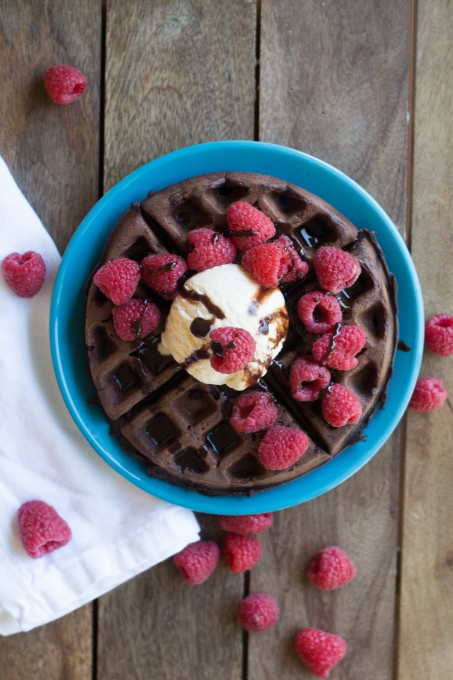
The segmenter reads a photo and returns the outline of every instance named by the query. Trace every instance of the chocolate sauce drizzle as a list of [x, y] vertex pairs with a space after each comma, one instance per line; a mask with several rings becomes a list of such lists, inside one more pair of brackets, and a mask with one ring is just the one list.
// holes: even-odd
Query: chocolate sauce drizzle
[[223, 311], [216, 305], [212, 302], [208, 295], [204, 294], [200, 294], [193, 290], [188, 290], [184, 285], [179, 292], [180, 296], [186, 299], [196, 302], [201, 302], [211, 314], [215, 317], [219, 319], [224, 319], [225, 315]]
[[202, 338], [206, 337], [209, 333], [211, 327], [213, 323], [214, 319], [206, 319], [199, 317], [195, 317], [195, 319], [191, 322], [190, 327], [190, 331], [195, 337]]

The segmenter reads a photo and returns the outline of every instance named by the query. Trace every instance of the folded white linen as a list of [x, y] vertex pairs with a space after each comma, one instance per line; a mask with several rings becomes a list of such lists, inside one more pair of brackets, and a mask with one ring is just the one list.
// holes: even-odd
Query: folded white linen
[[[65, 407], [56, 382], [50, 357], [48, 323], [51, 294], [60, 258], [54, 243], [15, 183], [4, 161], [0, 157], [0, 261], [11, 252], [38, 251], [47, 264], [47, 275], [42, 290], [32, 299], [19, 298], [9, 289], [0, 274], [0, 625], [0, 635], [7, 635], [31, 629], [63, 616], [179, 551], [189, 543], [198, 540], [199, 527], [193, 513], [155, 498], [130, 484], [108, 466], [87, 443], [77, 429]], [[17, 510], [23, 502], [35, 499], [42, 500], [53, 506], [71, 527], [73, 538], [67, 545], [38, 559], [29, 558], [19, 540]]]

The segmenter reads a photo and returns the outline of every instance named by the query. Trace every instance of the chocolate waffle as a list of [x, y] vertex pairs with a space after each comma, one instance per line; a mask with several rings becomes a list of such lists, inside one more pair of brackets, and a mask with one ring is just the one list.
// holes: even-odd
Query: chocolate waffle
[[251, 203], [268, 215], [276, 226], [277, 236], [284, 234], [290, 237], [299, 253], [310, 265], [315, 252], [321, 245], [332, 245], [347, 250], [360, 262], [362, 271], [355, 284], [337, 296], [343, 309], [343, 323], [360, 325], [366, 332], [367, 344], [358, 357], [358, 365], [351, 371], [331, 371], [332, 379], [350, 389], [361, 402], [363, 412], [359, 423], [334, 429], [322, 418], [320, 401], [301, 403], [291, 397], [289, 389], [289, 368], [296, 357], [307, 352], [314, 339], [304, 328], [296, 313], [296, 303], [303, 293], [319, 288], [312, 269], [303, 280], [282, 286], [290, 319], [288, 337], [282, 350], [260, 382], [250, 388], [270, 392], [278, 405], [278, 424], [304, 429], [311, 441], [308, 451], [289, 470], [269, 471], [258, 462], [257, 451], [263, 432], [244, 434], [228, 424], [232, 400], [241, 394], [227, 387], [203, 384], [192, 377], [170, 357], [159, 354], [158, 345], [170, 304], [148, 289], [138, 287], [137, 296], [153, 300], [161, 309], [162, 323], [146, 340], [131, 343], [120, 340], [114, 332], [111, 314], [112, 304], [93, 284], [89, 282], [86, 324], [86, 340], [90, 370], [100, 403], [111, 423], [112, 429], [131, 453], [143, 460], [150, 475], [209, 494], [248, 494], [290, 481], [324, 464], [359, 438], [370, 417], [384, 403], [397, 343], [396, 287], [373, 233], [356, 227], [324, 201], [299, 187], [272, 177], [250, 173], [216, 173], [187, 180], [158, 192], [153, 192], [141, 203], [133, 204], [114, 228], [103, 253], [102, 262], [126, 256], [139, 262], [148, 254], [171, 252], [185, 256], [188, 251], [187, 232], [203, 226], [226, 232], [226, 211], [231, 203], [239, 200]]

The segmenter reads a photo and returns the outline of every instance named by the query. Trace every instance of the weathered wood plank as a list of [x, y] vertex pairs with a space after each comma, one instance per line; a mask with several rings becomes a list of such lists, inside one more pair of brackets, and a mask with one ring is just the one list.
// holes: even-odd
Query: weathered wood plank
[[[422, 677], [437, 680], [451, 677], [453, 654], [451, 639], [453, 616], [451, 604], [453, 597], [453, 541], [449, 519], [453, 512], [451, 481], [453, 477], [453, 459], [451, 453], [453, 434], [452, 399], [442, 409], [432, 414], [410, 414], [408, 418], [406, 463], [405, 467], [400, 619], [400, 653], [398, 678]], [[451, 266], [451, 254], [453, 250], [453, 168], [451, 164], [453, 104], [453, 2], [419, 2], [416, 29], [417, 54], [415, 88], [414, 149], [412, 239], [412, 253], [421, 281], [427, 317], [440, 312], [453, 313], [453, 276]], [[426, 350], [422, 366], [422, 374], [441, 376], [449, 393], [453, 393], [452, 359], [438, 357]]]
[[[0, 60], [2, 71], [2, 96], [0, 100], [0, 153], [5, 159], [25, 194], [62, 250], [79, 222], [98, 196], [98, 153], [101, 11], [101, 2], [81, 1], [75, 5], [65, 2], [41, 2], [38, 6], [28, 2], [7, 1], [2, 3], [0, 18]], [[35, 679], [40, 680], [82, 680], [91, 678], [92, 619], [91, 606], [86, 606], [73, 614], [29, 633], [0, 639], [0, 676], [13, 680]], [[71, 107], [60, 107], [51, 102], [43, 88], [43, 74], [48, 67], [57, 63], [75, 64], [88, 75], [89, 85], [82, 99]]]
[[[180, 146], [216, 139], [253, 137], [255, 84], [255, 1], [235, 0], [224, 4], [213, 0], [156, 0], [152, 3], [138, 0], [127, 3], [111, 0], [107, 8], [107, 42], [105, 136], [105, 183], [107, 188], [140, 164]], [[236, 606], [243, 594], [244, 578], [233, 575], [222, 565], [204, 585], [192, 589], [181, 581], [172, 564], [161, 564], [99, 600], [98, 675], [102, 680], [127, 679], [165, 680], [186, 678], [238, 680], [242, 677], [242, 632], [235, 622]], [[208, 524], [207, 535], [216, 534], [213, 521]]]
[[[280, 3], [264, 0], [261, 4], [260, 112], [259, 120], [260, 139], [295, 147], [322, 158], [345, 171], [375, 196], [404, 231], [407, 145], [407, 71], [409, 51], [409, 5], [405, 2], [379, 4], [366, 0], [354, 3], [287, 0]], [[276, 595], [283, 612], [278, 627], [249, 640], [249, 677], [255, 679], [312, 677], [303, 670], [292, 648], [294, 634], [300, 628], [312, 626], [338, 633], [348, 641], [348, 655], [335, 672], [336, 677], [351, 680], [369, 675], [384, 680], [393, 677], [394, 614], [395, 606], [398, 494], [400, 440], [397, 433], [372, 462], [339, 488], [304, 506], [279, 513], [274, 527], [266, 538], [263, 562], [251, 572], [251, 591], [264, 590]], [[308, 583], [304, 572], [310, 558], [320, 547], [337, 543], [352, 555], [359, 569], [354, 583], [339, 592], [321, 593]]]

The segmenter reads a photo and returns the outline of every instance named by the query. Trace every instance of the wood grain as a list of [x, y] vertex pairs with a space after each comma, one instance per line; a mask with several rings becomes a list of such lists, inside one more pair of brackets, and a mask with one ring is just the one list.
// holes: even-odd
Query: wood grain
[[126, 3], [112, 0], [107, 7], [107, 46], [105, 134], [105, 163], [109, 170], [107, 188], [136, 167], [162, 154], [187, 145], [219, 139], [239, 138], [253, 138], [255, 86], [255, 0], [231, 0], [226, 3], [213, 0], [159, 0], [152, 3], [138, 0]]
[[[212, 139], [253, 137], [255, 84], [255, 2], [244, 0], [220, 3], [215, 0], [165, 0], [124, 2], [111, 0], [107, 8], [105, 150], [105, 182], [106, 188], [140, 164], [178, 147]], [[104, 680], [194, 680], [239, 680], [242, 676], [242, 632], [235, 622], [236, 608], [243, 594], [244, 580], [242, 576], [233, 575], [223, 566], [203, 585], [191, 588], [181, 581], [171, 562], [154, 568], [99, 600], [98, 677]], [[204, 536], [216, 535], [214, 522], [204, 521]]]
[[[63, 1], [34, 3], [8, 0], [2, 3], [0, 19], [0, 61], [2, 73], [2, 96], [0, 100], [0, 153], [5, 159], [23, 191], [62, 250], [83, 216], [98, 197], [99, 106], [101, 3], [82, 0], [75, 5]], [[28, 633], [0, 639], [0, 677], [10, 680], [86, 680], [91, 677], [92, 623], [91, 606], [86, 606], [70, 616]], [[74, 64], [87, 74], [89, 85], [82, 99], [74, 105], [63, 107], [53, 104], [44, 91], [43, 74], [48, 67], [58, 63]]]
[[[289, 0], [283, 3], [263, 0], [261, 4], [260, 108], [259, 125], [261, 139], [295, 147], [319, 157], [341, 168], [374, 194], [404, 232], [407, 146], [407, 73], [409, 50], [409, 5], [404, 2], [377, 4], [368, 0], [357, 2], [322, 2]], [[249, 678], [263, 680], [277, 676], [287, 679], [311, 676], [304, 671], [292, 648], [294, 635], [298, 629], [309, 626], [338, 633], [348, 641], [348, 655], [335, 671], [335, 677], [352, 680], [370, 676], [383, 680], [393, 678], [394, 615], [395, 605], [400, 440], [397, 433], [370, 463], [346, 483], [324, 496], [303, 506], [279, 513], [276, 525], [265, 539], [265, 553], [262, 563], [251, 573], [251, 589], [273, 592], [282, 606], [280, 626], [258, 637], [250, 636], [248, 657]], [[322, 593], [307, 583], [305, 573], [308, 560], [320, 547], [337, 543], [352, 555], [359, 571], [353, 583], [339, 592]]]
[[[453, 477], [453, 458], [450, 451], [453, 438], [453, 409], [451, 400], [440, 410], [430, 414], [409, 413], [405, 473], [401, 586], [399, 679], [422, 677], [431, 680], [451, 678], [453, 662], [451, 635], [453, 628], [453, 542], [450, 519], [453, 512], [451, 481]], [[412, 253], [422, 286], [427, 317], [440, 312], [453, 314], [453, 276], [451, 267], [453, 247], [453, 168], [451, 164], [453, 104], [453, 2], [418, 2], [416, 42], [417, 52], [415, 91], [413, 204], [412, 228]], [[422, 365], [422, 375], [442, 376], [449, 395], [453, 394], [453, 359], [439, 357], [426, 350]]]

